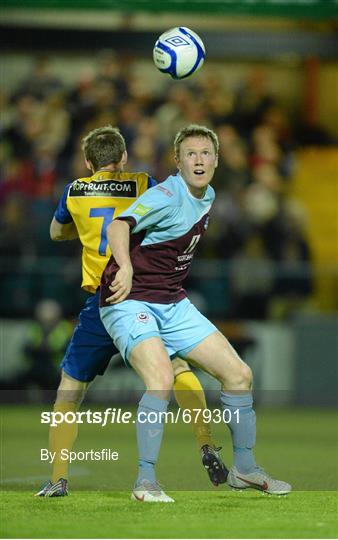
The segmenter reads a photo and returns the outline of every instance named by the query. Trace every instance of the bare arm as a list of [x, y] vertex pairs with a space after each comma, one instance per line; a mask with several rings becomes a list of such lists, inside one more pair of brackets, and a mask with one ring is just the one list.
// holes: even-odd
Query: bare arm
[[115, 304], [121, 302], [129, 295], [132, 285], [133, 270], [129, 253], [129, 247], [130, 229], [129, 224], [125, 221], [113, 220], [107, 228], [107, 237], [110, 248], [115, 260], [119, 267], [119, 269], [115, 276], [115, 279], [109, 287], [113, 295], [106, 299], [107, 303]]
[[74, 222], [63, 224], [59, 222], [53, 217], [50, 227], [50, 236], [53, 241], [63, 241], [77, 239], [78, 237], [78, 232]]

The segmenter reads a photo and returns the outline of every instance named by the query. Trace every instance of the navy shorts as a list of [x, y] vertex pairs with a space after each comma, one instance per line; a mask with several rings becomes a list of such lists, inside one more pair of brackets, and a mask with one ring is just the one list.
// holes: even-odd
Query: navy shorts
[[107, 367], [112, 356], [118, 352], [111, 338], [105, 329], [100, 319], [99, 306], [99, 291], [96, 294], [89, 297], [79, 315], [79, 323], [75, 329], [61, 365], [65, 373], [76, 380], [84, 382], [90, 382], [98, 375], [103, 375]]

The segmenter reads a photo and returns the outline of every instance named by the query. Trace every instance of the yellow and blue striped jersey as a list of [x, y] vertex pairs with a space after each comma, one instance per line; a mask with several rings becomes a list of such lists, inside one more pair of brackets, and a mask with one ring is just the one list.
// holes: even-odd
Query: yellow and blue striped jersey
[[64, 224], [74, 221], [83, 248], [82, 253], [82, 288], [90, 292], [94, 293], [99, 286], [102, 273], [111, 255], [107, 240], [106, 231], [107, 227], [112, 220], [125, 210], [143, 193], [150, 187], [156, 185], [156, 181], [146, 173], [135, 173], [104, 171], [100, 170], [90, 177], [78, 179], [67, 185], [57, 207], [54, 217], [59, 223]]

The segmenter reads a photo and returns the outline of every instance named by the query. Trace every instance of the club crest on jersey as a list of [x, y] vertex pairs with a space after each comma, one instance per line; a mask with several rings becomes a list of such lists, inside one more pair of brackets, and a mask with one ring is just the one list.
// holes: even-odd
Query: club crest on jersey
[[142, 323], [148, 323], [150, 318], [148, 313], [144, 312], [141, 312], [136, 315], [137, 320]]

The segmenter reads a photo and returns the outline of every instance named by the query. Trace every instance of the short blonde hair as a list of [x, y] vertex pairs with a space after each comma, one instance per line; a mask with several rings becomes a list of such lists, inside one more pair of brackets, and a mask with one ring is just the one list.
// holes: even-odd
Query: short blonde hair
[[218, 155], [219, 145], [218, 137], [215, 132], [205, 126], [194, 124], [192, 124], [187, 126], [178, 132], [175, 137], [174, 142], [174, 149], [175, 157], [179, 158], [180, 145], [186, 138], [193, 137], [205, 137], [209, 139], [212, 143], [214, 147], [216, 156]]

